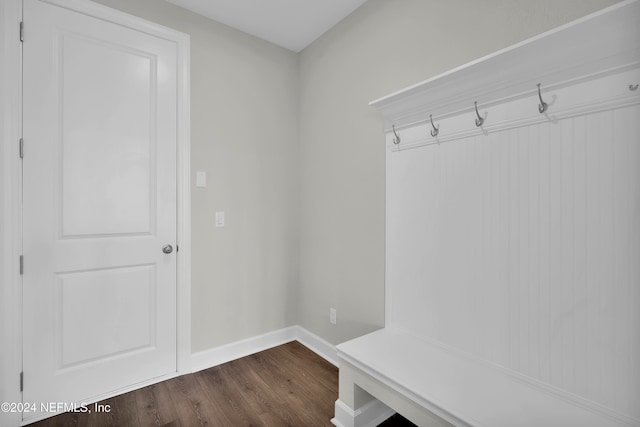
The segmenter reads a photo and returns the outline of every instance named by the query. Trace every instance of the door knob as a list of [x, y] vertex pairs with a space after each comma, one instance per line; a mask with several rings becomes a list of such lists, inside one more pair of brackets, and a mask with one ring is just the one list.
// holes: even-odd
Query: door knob
[[172, 245], [168, 245], [170, 244], [166, 245], [162, 248], [163, 253], [168, 254], [172, 253], [173, 249]]

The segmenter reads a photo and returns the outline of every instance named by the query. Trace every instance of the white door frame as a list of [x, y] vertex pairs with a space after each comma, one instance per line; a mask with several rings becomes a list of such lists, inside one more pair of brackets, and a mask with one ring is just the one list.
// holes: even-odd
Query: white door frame
[[[19, 24], [22, 20], [22, 0], [1, 0], [0, 5], [0, 350], [0, 402], [22, 402], [19, 375], [22, 369], [22, 281], [19, 269], [19, 258], [22, 251], [22, 209], [21, 205], [22, 185], [22, 169], [19, 154], [19, 142], [22, 132], [22, 60]], [[191, 310], [190, 251], [190, 100], [190, 61], [189, 52], [190, 40], [188, 35], [86, 0], [41, 0], [126, 26], [176, 43], [178, 53], [177, 136], [177, 244], [179, 248], [177, 254], [177, 373], [173, 376], [191, 372], [191, 335], [190, 314]], [[23, 421], [20, 413], [0, 412], [0, 425], [19, 425]], [[28, 26], [24, 37], [28, 37]], [[28, 269], [28, 259], [24, 266]]]

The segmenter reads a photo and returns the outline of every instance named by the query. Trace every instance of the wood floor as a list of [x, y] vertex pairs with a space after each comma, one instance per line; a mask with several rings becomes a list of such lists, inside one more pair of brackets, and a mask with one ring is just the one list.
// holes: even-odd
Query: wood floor
[[[338, 369], [299, 343], [293, 342], [199, 372], [182, 376], [121, 395], [99, 402], [100, 405], [109, 405], [110, 412], [66, 413], [29, 425], [33, 427], [50, 427], [85, 426], [90, 427], [163, 426], [167, 427], [226, 426], [304, 427], [323, 426], [332, 426], [330, 421], [334, 413], [334, 403], [338, 396]], [[395, 416], [383, 423], [384, 427], [414, 426], [401, 417]]]

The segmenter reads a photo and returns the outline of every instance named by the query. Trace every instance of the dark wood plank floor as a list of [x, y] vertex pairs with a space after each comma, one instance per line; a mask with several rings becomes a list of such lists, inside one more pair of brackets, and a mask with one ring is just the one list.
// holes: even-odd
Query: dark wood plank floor
[[[33, 427], [60, 427], [75, 426], [98, 427], [151, 426], [177, 427], [214, 426], [238, 426], [293, 427], [332, 426], [330, 421], [334, 413], [334, 403], [338, 396], [338, 369], [299, 343], [292, 342], [265, 351], [199, 372], [182, 376], [121, 395], [99, 402], [100, 405], [109, 405], [110, 412], [66, 413], [29, 425]], [[394, 416], [381, 425], [385, 427], [414, 426], [400, 416]]]

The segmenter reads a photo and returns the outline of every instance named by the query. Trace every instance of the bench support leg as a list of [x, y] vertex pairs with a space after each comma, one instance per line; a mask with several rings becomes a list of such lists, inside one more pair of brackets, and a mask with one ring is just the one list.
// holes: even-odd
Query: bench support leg
[[334, 425], [338, 427], [375, 427], [394, 414], [395, 412], [361, 388], [355, 382], [355, 373], [351, 366], [341, 361], [339, 373], [339, 398], [335, 404], [335, 417], [331, 420]]

